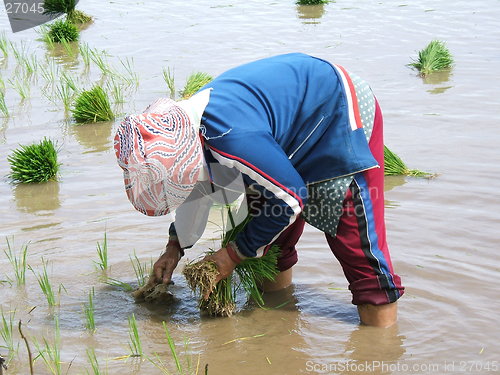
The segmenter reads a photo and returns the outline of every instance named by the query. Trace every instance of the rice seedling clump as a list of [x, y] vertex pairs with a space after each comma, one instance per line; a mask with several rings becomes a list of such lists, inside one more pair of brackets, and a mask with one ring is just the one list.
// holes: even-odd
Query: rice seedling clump
[[112, 110], [108, 96], [101, 86], [96, 86], [90, 90], [82, 92], [76, 99], [72, 112], [73, 117], [77, 123], [86, 123], [104, 121], [110, 121], [114, 119], [114, 114]]
[[46, 182], [50, 180], [55, 180], [60, 166], [57, 160], [57, 151], [54, 143], [51, 139], [44, 138], [41, 142], [29, 145], [22, 145], [14, 151], [7, 159], [11, 166], [11, 172], [9, 176], [14, 182], [21, 183], [33, 183]]
[[190, 75], [187, 80], [184, 89], [180, 93], [182, 99], [186, 99], [190, 97], [204, 86], [213, 80], [212, 76], [206, 73], [202, 72], [197, 72]]
[[90, 22], [94, 19], [85, 13], [79, 10], [75, 9], [76, 5], [76, 0], [44, 0], [44, 14], [47, 14], [55, 16], [66, 14], [66, 19], [70, 22], [77, 24], [81, 24]]
[[388, 147], [384, 145], [384, 174], [388, 176], [393, 175], [403, 175], [415, 177], [424, 177], [431, 178], [435, 176], [434, 174], [414, 169], [409, 169], [400, 157], [389, 149]]
[[299, 0], [295, 3], [301, 5], [317, 5], [324, 4], [328, 3], [328, 0]]
[[420, 74], [423, 76], [433, 72], [448, 69], [453, 65], [453, 59], [451, 54], [444, 42], [437, 40], [432, 40], [423, 50], [419, 51], [418, 58], [414, 63], [410, 63], [409, 65], [419, 70]]
[[52, 42], [62, 43], [63, 41], [70, 42], [75, 41], [79, 39], [79, 32], [76, 26], [72, 23], [68, 21], [58, 20], [51, 24], [48, 32], [48, 36]]

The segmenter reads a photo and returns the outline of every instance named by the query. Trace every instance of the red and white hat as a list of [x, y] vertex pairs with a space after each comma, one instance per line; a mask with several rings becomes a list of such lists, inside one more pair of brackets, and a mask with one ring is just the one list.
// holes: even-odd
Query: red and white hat
[[159, 216], [168, 214], [181, 205], [189, 195], [193, 189], [203, 168], [203, 155], [202, 146], [197, 129], [190, 123], [190, 119], [185, 110], [174, 101], [166, 98], [161, 98], [152, 103], [143, 114], [127, 116], [118, 128], [114, 141], [114, 147], [119, 166], [124, 170], [125, 189], [129, 200], [137, 210], [148, 216]]

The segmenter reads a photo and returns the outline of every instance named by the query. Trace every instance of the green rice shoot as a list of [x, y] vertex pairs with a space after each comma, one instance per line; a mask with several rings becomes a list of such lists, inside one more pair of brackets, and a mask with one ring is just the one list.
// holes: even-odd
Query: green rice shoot
[[[180, 357], [177, 351], [175, 343], [168, 329], [167, 324], [165, 321], [162, 322], [167, 340], [168, 345], [170, 350], [171, 356], [175, 365], [176, 372], [175, 373], [180, 375], [189, 374], [199, 374], [199, 360], [200, 356], [198, 356], [198, 362], [196, 368], [193, 368], [190, 355], [188, 355], [189, 349], [189, 341], [186, 339], [184, 342], [184, 350], [186, 361], [186, 366], [184, 367], [181, 362]], [[170, 367], [170, 361], [167, 363], [161, 359], [158, 353], [154, 353], [154, 358], [147, 357], [147, 360], [150, 362], [165, 375], [171, 375], [172, 373]]]
[[108, 248], [107, 233], [105, 230], [104, 235], [104, 239], [102, 243], [98, 242], [97, 241], [96, 249], [98, 257], [98, 261], [94, 261], [95, 264], [100, 270], [105, 271], [109, 269]]
[[212, 76], [206, 73], [202, 72], [197, 72], [192, 74], [188, 77], [185, 85], [183, 89], [180, 93], [182, 99], [187, 99], [200, 90], [203, 86], [207, 84], [213, 80]]
[[435, 174], [414, 169], [409, 169], [399, 156], [393, 152], [386, 146], [384, 144], [384, 173], [386, 176], [397, 175], [402, 175], [414, 177], [420, 177], [431, 178], [435, 176]]
[[17, 286], [21, 286], [25, 285], [26, 281], [26, 270], [28, 266], [27, 261], [28, 245], [29, 243], [24, 244], [21, 248], [20, 252], [18, 254], [13, 248], [13, 242], [12, 245], [7, 236], [6, 240], [7, 242], [7, 250], [4, 249], [4, 253], [13, 268], [14, 272], [15, 279]]
[[113, 287], [118, 288], [126, 292], [133, 292], [135, 289], [132, 285], [128, 283], [115, 278], [107, 277], [105, 277], [100, 279], [101, 282], [105, 284]]
[[11, 172], [9, 175], [13, 182], [20, 183], [38, 183], [50, 181], [55, 181], [59, 170], [59, 166], [56, 146], [52, 140], [45, 138], [38, 143], [27, 145], [20, 145], [7, 159], [10, 164]]
[[143, 352], [142, 344], [138, 330], [137, 323], [134, 313], [128, 318], [129, 332], [129, 341], [130, 357], [142, 357], [144, 353]]
[[4, 58], [8, 58], [9, 50], [9, 46], [10, 44], [6, 36], [5, 31], [2, 31], [0, 34], [0, 51], [2, 51], [3, 57]]
[[415, 62], [408, 64], [420, 71], [420, 75], [424, 76], [433, 72], [451, 68], [453, 61], [453, 57], [443, 41], [433, 40], [422, 50], [418, 54], [418, 58]]
[[5, 349], [8, 351], [7, 362], [8, 363], [13, 359], [17, 352], [19, 347], [19, 344], [16, 345], [13, 334], [15, 315], [15, 311], [11, 311], [7, 313], [3, 312], [3, 307], [0, 306], [0, 336], [3, 341], [3, 343], [0, 347]]
[[91, 333], [93, 333], [96, 331], [95, 318], [95, 307], [94, 302], [95, 292], [94, 287], [92, 287], [88, 294], [88, 300], [87, 302], [83, 304], [83, 311], [85, 318], [85, 329]]
[[61, 352], [61, 344], [60, 331], [59, 318], [56, 316], [54, 319], [55, 325], [53, 341], [51, 342], [44, 337], [42, 339], [41, 343], [35, 340], [35, 346], [38, 352], [38, 356], [34, 359], [40, 358], [42, 359], [46, 367], [52, 375], [62, 375], [63, 373], [62, 369]]
[[[53, 307], [58, 305], [58, 301], [56, 297], [56, 294], [53, 287], [48, 275], [47, 267], [48, 265], [48, 261], [45, 261], [43, 256], [41, 260], [42, 262], [42, 272], [36, 273], [32, 270], [42, 291], [46, 298], [49, 307]], [[59, 294], [60, 293], [62, 285], [61, 285], [59, 290]]]
[[133, 256], [129, 255], [129, 258], [132, 264], [138, 285], [139, 288], [145, 286], [151, 272], [152, 266], [152, 261], [143, 263], [142, 264], [137, 255], [134, 249]]
[[2, 89], [1, 91], [0, 89], [0, 113], [2, 113], [4, 117], [9, 117], [9, 110], [7, 105], [5, 101], [5, 94]]
[[[92, 371], [91, 374], [96, 375], [103, 375], [107, 374], [107, 369], [103, 372], [101, 371], [99, 363], [94, 348], [87, 348], [86, 350], [87, 358], [91, 366]], [[90, 373], [87, 369], [87, 375]]]
[[109, 121], [114, 120], [115, 116], [112, 110], [108, 96], [101, 86], [96, 85], [92, 90], [84, 91], [77, 96], [75, 103], [72, 109], [72, 113], [73, 117], [77, 123], [91, 123], [103, 121]]
[[169, 91], [169, 95], [171, 99], [175, 99], [175, 80], [174, 76], [173, 71], [170, 70], [170, 68], [164, 68], [163, 71], [163, 77], [167, 85]]

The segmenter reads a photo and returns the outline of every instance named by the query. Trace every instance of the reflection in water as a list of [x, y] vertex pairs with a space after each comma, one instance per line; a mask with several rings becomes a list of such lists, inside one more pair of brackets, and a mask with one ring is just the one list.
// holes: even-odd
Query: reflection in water
[[450, 78], [451, 74], [451, 70], [445, 70], [441, 71], [435, 72], [428, 74], [422, 77], [424, 84], [438, 84], [446, 82], [448, 82]]
[[[404, 185], [407, 182], [405, 176], [401, 175], [395, 175], [393, 176], [385, 176], [384, 181], [384, 191], [387, 192], [391, 190], [396, 187]], [[388, 199], [384, 200], [384, 204], [386, 208], [394, 208], [399, 206], [399, 203], [395, 201], [387, 200]]]
[[58, 63], [63, 65], [69, 68], [73, 67], [77, 67], [79, 63], [78, 59], [79, 53], [79, 49], [78, 42], [71, 42], [64, 45], [60, 43], [55, 43], [52, 45], [45, 44], [46, 48], [46, 57], [49, 62], [52, 58]]
[[[364, 326], [360, 326], [353, 330], [348, 341], [345, 343], [345, 352], [349, 360], [362, 364], [366, 363], [370, 364], [373, 363], [388, 364], [396, 362], [401, 358], [406, 351], [403, 344], [406, 338], [404, 335], [400, 335], [397, 324], [389, 328], [380, 328]], [[382, 367], [374, 368], [374, 373], [381, 374], [389, 374], [393, 372]], [[341, 374], [349, 374], [353, 373], [349, 370], [341, 372]]]
[[325, 13], [325, 7], [324, 3], [319, 5], [297, 5], [296, 8], [298, 14], [298, 18], [304, 20], [303, 23], [306, 24], [319, 24], [318, 18], [319, 20]]
[[109, 149], [111, 140], [110, 139], [112, 126], [112, 122], [100, 122], [96, 123], [77, 125], [71, 124], [69, 128], [71, 133], [75, 136], [78, 142], [88, 150], [88, 152], [100, 152]]
[[8, 121], [8, 118], [3, 118], [0, 124], [0, 144], [5, 144], [6, 142], [6, 133]]
[[54, 181], [50, 181], [45, 183], [21, 184], [16, 185], [13, 190], [15, 202], [18, 210], [22, 212], [33, 213], [47, 210], [52, 211], [57, 209], [60, 207], [59, 192], [59, 183]]

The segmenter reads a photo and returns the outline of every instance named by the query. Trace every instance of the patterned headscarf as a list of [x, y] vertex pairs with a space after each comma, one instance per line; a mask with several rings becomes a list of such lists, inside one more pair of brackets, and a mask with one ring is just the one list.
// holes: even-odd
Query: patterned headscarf
[[118, 128], [114, 141], [114, 147], [119, 166], [124, 170], [125, 189], [129, 200], [137, 210], [148, 216], [159, 216], [168, 214], [181, 205], [194, 188], [203, 167], [203, 157], [202, 146], [198, 133], [191, 124], [188, 116], [184, 110], [176, 105], [175, 101], [165, 98], [160, 98], [152, 104], [141, 114], [127, 116]]

